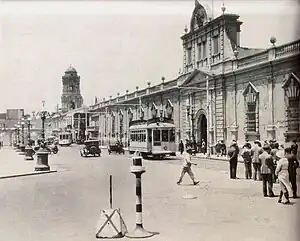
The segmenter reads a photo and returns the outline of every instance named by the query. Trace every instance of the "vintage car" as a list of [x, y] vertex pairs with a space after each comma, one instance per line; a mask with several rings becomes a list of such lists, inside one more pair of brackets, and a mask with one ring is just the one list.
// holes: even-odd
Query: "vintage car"
[[125, 151], [123, 147], [123, 144], [119, 142], [117, 142], [117, 143], [113, 145], [109, 145], [108, 148], [108, 154], [111, 154], [113, 151], [119, 154], [125, 154]]
[[84, 140], [84, 144], [83, 148], [80, 151], [80, 155], [86, 157], [90, 155], [96, 156], [96, 155], [100, 156], [101, 152], [101, 150], [99, 146], [99, 141], [97, 140], [86, 140], [85, 142]]

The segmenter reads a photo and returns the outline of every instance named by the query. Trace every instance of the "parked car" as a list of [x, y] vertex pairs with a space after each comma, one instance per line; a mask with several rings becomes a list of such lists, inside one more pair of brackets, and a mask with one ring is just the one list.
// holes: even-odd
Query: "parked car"
[[99, 146], [99, 141], [97, 140], [86, 140], [85, 142], [84, 140], [84, 145], [82, 149], [80, 151], [80, 155], [86, 157], [90, 155], [96, 156], [96, 155], [100, 156], [101, 154], [101, 150]]

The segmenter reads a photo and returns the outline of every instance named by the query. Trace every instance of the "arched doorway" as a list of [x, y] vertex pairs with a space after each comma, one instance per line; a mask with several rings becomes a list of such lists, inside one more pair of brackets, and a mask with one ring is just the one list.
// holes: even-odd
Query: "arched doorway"
[[206, 143], [207, 139], [207, 119], [205, 115], [206, 114], [201, 114], [198, 119], [197, 122], [197, 142], [200, 142], [200, 144], [203, 138]]

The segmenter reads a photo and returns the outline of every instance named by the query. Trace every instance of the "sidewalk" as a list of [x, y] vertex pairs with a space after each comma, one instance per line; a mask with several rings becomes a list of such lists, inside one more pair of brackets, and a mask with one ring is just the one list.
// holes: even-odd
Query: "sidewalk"
[[15, 150], [10, 147], [2, 147], [0, 150], [0, 179], [11, 178], [25, 176], [36, 175], [48, 173], [56, 172], [56, 170], [44, 171], [35, 171], [34, 169], [36, 162], [36, 155], [34, 156], [34, 160], [29, 161], [24, 159], [25, 155], [19, 155]]
[[[196, 153], [195, 157], [193, 154], [192, 158], [207, 159], [209, 160], [224, 161], [228, 162], [229, 160], [228, 156], [219, 156], [219, 157], [216, 155], [212, 155], [209, 157], [208, 157], [204, 154], [200, 153]], [[241, 157], [239, 157], [238, 162], [243, 163], [243, 161]], [[181, 156], [180, 152], [176, 152], [176, 156], [180, 157]], [[107, 149], [107, 146], [100, 146], [101, 149]], [[127, 147], [123, 149], [126, 151], [128, 151], [128, 147]]]

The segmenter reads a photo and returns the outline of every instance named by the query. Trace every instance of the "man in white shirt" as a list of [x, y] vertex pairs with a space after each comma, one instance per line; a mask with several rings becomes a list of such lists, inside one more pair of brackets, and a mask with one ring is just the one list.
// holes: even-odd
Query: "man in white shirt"
[[183, 176], [184, 178], [185, 173], [188, 173], [193, 182], [194, 185], [196, 185], [200, 182], [199, 181], [195, 181], [194, 175], [191, 169], [191, 165], [197, 165], [191, 162], [191, 157], [192, 149], [189, 147], [187, 147], [187, 149], [183, 156], [183, 162], [182, 171], [179, 179], [177, 183], [178, 185], [182, 182]]

